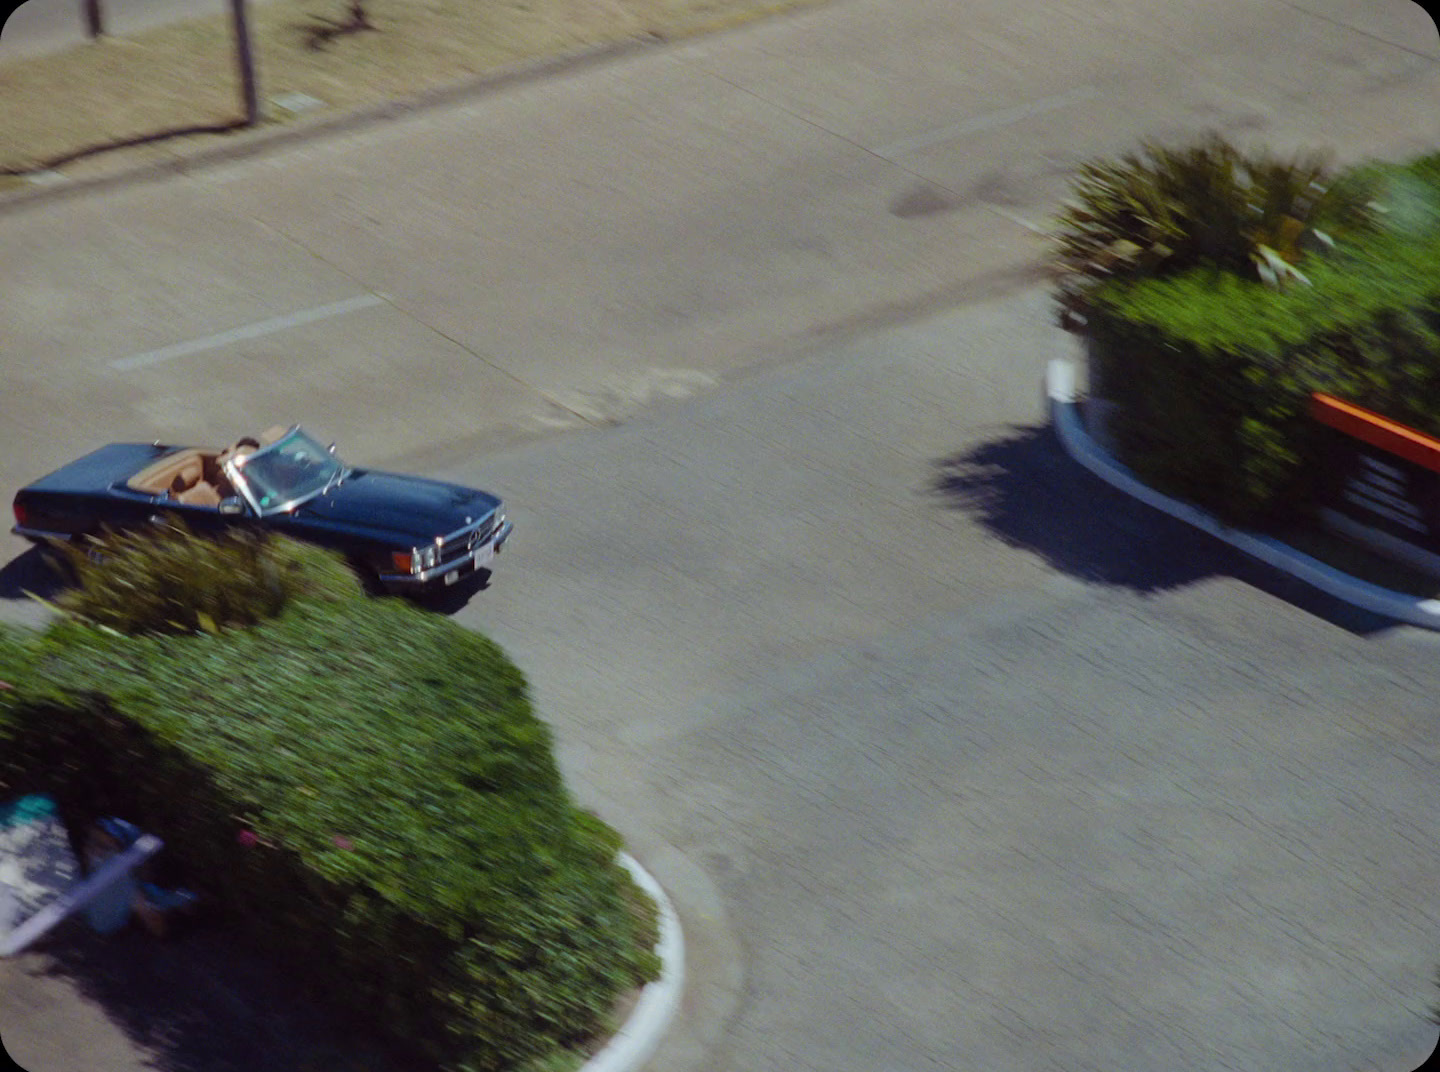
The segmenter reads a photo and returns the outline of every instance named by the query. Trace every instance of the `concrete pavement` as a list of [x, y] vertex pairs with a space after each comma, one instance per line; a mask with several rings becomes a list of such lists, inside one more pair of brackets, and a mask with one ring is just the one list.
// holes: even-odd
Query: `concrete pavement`
[[[663, 885], [684, 888], [697, 865], [716, 890], [706, 911], [676, 896], [695, 954], [689, 1002], [651, 1067], [671, 1071], [919, 1069], [1414, 1069], [1435, 1046], [1437, 1030], [1425, 1021], [1438, 953], [1429, 935], [1440, 863], [1434, 807], [1440, 754], [1430, 743], [1436, 637], [1354, 614], [1111, 490], [1068, 459], [1048, 429], [1040, 384], [1047, 359], [1074, 355], [1072, 340], [1044, 323], [1045, 295], [1027, 288], [815, 353], [705, 396], [660, 407], [619, 428], [575, 432], [439, 471], [451, 480], [487, 481], [507, 496], [524, 534], [488, 589], [459, 614], [515, 652], [560, 736], [562, 765], [583, 799], [619, 823]], [[730, 935], [744, 971], [736, 990], [716, 984], [707, 964]]]
[[[673, 896], [686, 932], [689, 980], [680, 1016], [648, 1067], [659, 1070], [1096, 1069], [1411, 1070], [1433, 1047], [1430, 921], [1439, 910], [1438, 752], [1427, 744], [1435, 639], [1311, 603], [1213, 542], [1112, 492], [1067, 459], [1048, 433], [1040, 381], [1048, 359], [1073, 355], [1073, 340], [1047, 325], [1042, 292], [1015, 292], [816, 351], [700, 398], [663, 403], [621, 427], [573, 430], [435, 472], [504, 493], [525, 536], [508, 549], [493, 585], [457, 614], [505, 644], [529, 677], [576, 795], [624, 829], [632, 849]], [[88, 1026], [112, 1050], [73, 1072], [113, 1067], [133, 1021]], [[14, 1000], [39, 1000], [17, 979]]]
[[[356, 461], [438, 472], [505, 493], [522, 527], [491, 588], [461, 614], [504, 642], [530, 675], [578, 791], [617, 824], [678, 904], [694, 965], [683, 1016], [651, 1066], [671, 1070], [991, 1068], [1413, 1068], [1428, 1051], [1435, 800], [1429, 725], [1434, 640], [1316, 606], [1195, 535], [1134, 510], [1071, 466], [1040, 431], [1044, 361], [1069, 352], [1033, 285], [1034, 223], [1052, 210], [1076, 159], [1212, 124], [1280, 146], [1332, 144], [1347, 158], [1440, 142], [1440, 36], [1415, 5], [1266, 2], [1080, 5], [853, 1], [221, 168], [0, 215], [5, 249], [1, 478], [12, 488], [96, 442], [142, 436], [207, 439], [295, 416], [338, 439]], [[380, 303], [260, 336], [238, 330], [369, 294]], [[156, 364], [126, 360], [218, 340]]]
[[[489, 443], [622, 416], [654, 397], [697, 390], [829, 332], [853, 330], [953, 300], [997, 270], [1023, 273], [1043, 251], [1031, 227], [1052, 211], [1076, 160], [1130, 146], [1138, 136], [1218, 126], [1280, 144], [1332, 144], [1345, 156], [1400, 152], [1440, 139], [1440, 35], [1424, 36], [1428, 16], [1402, 0], [1299, 9], [1265, 0], [1091, 9], [1047, 6], [1043, 17], [994, 1], [958, 9], [937, 0], [855, 0], [495, 94], [427, 115], [86, 199], [28, 206], [0, 219], [9, 259], [0, 296], [9, 386], [0, 403], [7, 439], [0, 482], [11, 487], [70, 458], [76, 445], [124, 434], [204, 440], [292, 416], [317, 426], [365, 462], [406, 461], [444, 443]], [[350, 316], [217, 346], [139, 369], [114, 363], [368, 294], [384, 302]]]

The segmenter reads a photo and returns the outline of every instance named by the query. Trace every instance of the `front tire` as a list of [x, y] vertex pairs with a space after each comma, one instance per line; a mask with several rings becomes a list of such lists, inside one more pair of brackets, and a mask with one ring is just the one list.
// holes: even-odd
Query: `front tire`
[[381, 583], [377, 571], [359, 560], [351, 559], [349, 563], [352, 570], [356, 576], [364, 593], [368, 596], [374, 597], [386, 594], [384, 587]]

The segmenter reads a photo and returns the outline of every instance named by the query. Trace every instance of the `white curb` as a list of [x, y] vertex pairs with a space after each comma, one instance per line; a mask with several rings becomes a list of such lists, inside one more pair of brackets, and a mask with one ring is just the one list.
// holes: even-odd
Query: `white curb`
[[684, 941], [678, 918], [669, 899], [657, 882], [634, 858], [622, 851], [618, 858], [642, 889], [654, 899], [659, 911], [659, 936], [655, 950], [662, 962], [660, 978], [644, 987], [639, 1000], [626, 1022], [604, 1047], [583, 1066], [580, 1072], [633, 1072], [651, 1056], [678, 1008], [684, 982]]
[[1142, 483], [1133, 473], [1096, 444], [1084, 428], [1078, 412], [1074, 368], [1070, 361], [1052, 360], [1047, 370], [1046, 385], [1053, 423], [1064, 448], [1072, 458], [1112, 486], [1169, 515], [1194, 526], [1260, 560], [1354, 606], [1407, 623], [1440, 630], [1440, 601], [1405, 595], [1352, 577], [1270, 537], [1228, 528], [1202, 510], [1159, 493]]

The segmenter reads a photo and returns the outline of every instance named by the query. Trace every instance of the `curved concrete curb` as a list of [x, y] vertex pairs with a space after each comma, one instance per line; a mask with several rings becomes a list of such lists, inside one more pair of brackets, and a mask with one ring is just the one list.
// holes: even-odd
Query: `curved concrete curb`
[[1097, 444], [1085, 430], [1078, 411], [1074, 367], [1069, 361], [1053, 360], [1047, 368], [1046, 387], [1054, 427], [1067, 453], [1092, 473], [1119, 490], [1171, 516], [1192, 525], [1262, 561], [1358, 608], [1425, 628], [1440, 629], [1440, 600], [1418, 598], [1389, 590], [1345, 574], [1270, 537], [1225, 527], [1208, 513], [1149, 488]]
[[651, 1056], [678, 1008], [684, 981], [684, 941], [678, 918], [669, 899], [657, 882], [634, 858], [622, 852], [618, 858], [642, 889], [654, 899], [659, 910], [659, 938], [655, 950], [662, 960], [661, 978], [644, 987], [639, 1000], [627, 1021], [605, 1046], [584, 1065], [581, 1072], [633, 1072]]

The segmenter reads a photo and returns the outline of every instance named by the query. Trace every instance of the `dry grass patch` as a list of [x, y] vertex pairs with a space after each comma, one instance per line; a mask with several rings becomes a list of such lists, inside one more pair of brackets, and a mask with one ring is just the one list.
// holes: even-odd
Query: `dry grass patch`
[[[318, 49], [311, 47], [311, 30], [324, 20], [343, 21], [348, 15], [348, 0], [273, 0], [249, 8], [263, 112], [271, 124], [291, 117], [267, 102], [284, 94], [299, 93], [321, 101], [327, 115], [407, 96], [492, 73], [516, 63], [640, 37], [674, 37], [720, 28], [823, 0], [366, 0], [366, 12], [375, 30], [337, 36]], [[0, 169], [26, 168], [85, 147], [190, 126], [220, 124], [238, 119], [242, 112], [228, 16], [215, 15], [151, 30], [128, 39], [108, 38], [63, 52], [0, 65]], [[130, 155], [164, 155], [169, 151], [150, 148]]]

